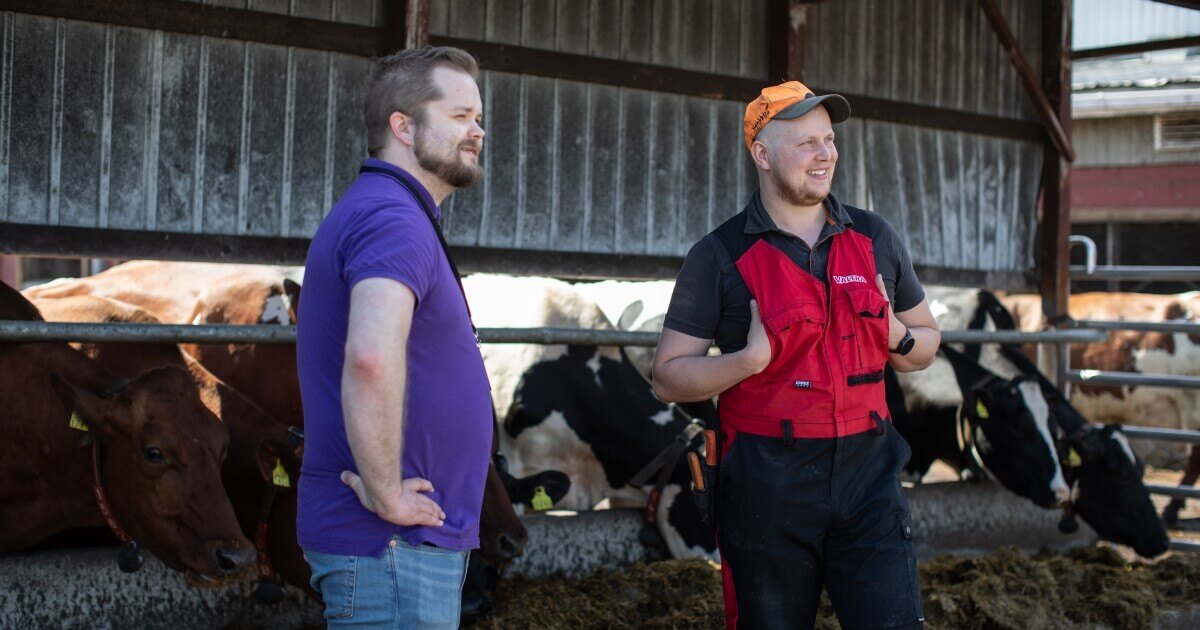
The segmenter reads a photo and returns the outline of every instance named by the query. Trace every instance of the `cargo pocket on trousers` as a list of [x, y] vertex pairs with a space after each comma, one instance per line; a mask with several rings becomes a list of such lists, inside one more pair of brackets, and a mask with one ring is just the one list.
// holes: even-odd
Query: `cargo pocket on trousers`
[[898, 512], [897, 517], [900, 533], [902, 537], [907, 561], [908, 587], [917, 620], [923, 621], [924, 617], [919, 585], [919, 581], [914, 546], [914, 531], [912, 523], [911, 514], [907, 512]]

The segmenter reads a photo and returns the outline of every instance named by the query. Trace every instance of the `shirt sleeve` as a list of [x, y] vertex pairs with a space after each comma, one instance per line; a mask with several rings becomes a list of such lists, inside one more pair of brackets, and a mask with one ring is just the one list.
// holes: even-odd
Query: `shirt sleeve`
[[360, 281], [371, 278], [388, 278], [401, 282], [411, 289], [420, 303], [433, 285], [440, 260], [440, 245], [429, 219], [419, 209], [390, 201], [365, 210], [347, 231], [342, 243], [343, 263], [343, 280], [350, 289]]
[[690, 250], [678, 275], [668, 310], [664, 320], [664, 327], [701, 339], [715, 339], [721, 312], [720, 273], [719, 264], [709, 238], [700, 241]]
[[917, 307], [925, 297], [924, 290], [918, 280], [907, 248], [891, 225], [885, 222], [886, 237], [891, 241], [895, 264], [895, 283], [893, 303], [894, 312], [900, 313]]

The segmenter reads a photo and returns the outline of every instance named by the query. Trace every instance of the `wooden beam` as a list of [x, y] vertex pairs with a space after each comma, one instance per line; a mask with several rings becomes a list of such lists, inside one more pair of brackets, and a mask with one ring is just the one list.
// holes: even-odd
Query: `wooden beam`
[[275, 45], [339, 52], [363, 56], [380, 56], [388, 53], [391, 46], [384, 30], [375, 28], [255, 11], [222, 7], [178, 0], [42, 0], [4, 0], [2, 9], [15, 12], [147, 29], [240, 40]]
[[1021, 79], [1027, 93], [1033, 102], [1034, 108], [1059, 152], [1070, 162], [1075, 161], [1075, 152], [1066, 133], [1046, 95], [1039, 86], [1036, 76], [1025, 57], [1005, 18], [993, 0], [980, 0], [981, 7], [989, 22], [1009, 56]]
[[767, 21], [765, 28], [769, 42], [768, 83], [773, 84], [787, 80], [804, 81], [804, 64], [805, 8], [800, 0], [770, 0], [767, 12]]
[[[1069, 180], [1070, 164], [1059, 149], [1048, 142], [1045, 147], [1042, 177], [1042, 220], [1039, 227], [1038, 258], [1043, 311], [1048, 321], [1056, 321], [1059, 316], [1068, 314], [1069, 282], [1070, 189]], [[1045, 0], [1043, 7], [1043, 88], [1048, 104], [1065, 133], [1069, 136], [1071, 124], [1070, 58], [1072, 0]], [[1066, 386], [1067, 347], [1055, 346], [1052, 376], [1060, 387]]]
[[[430, 36], [431, 45], [454, 46], [470, 51], [480, 62], [481, 69], [640, 89], [746, 103], [758, 95], [764, 84], [760, 80], [697, 72], [638, 63], [607, 59], [500, 44], [436, 36]], [[856, 117], [930, 128], [964, 132], [1041, 143], [1047, 135], [1038, 123], [852, 94], [842, 92], [849, 102]], [[816, 86], [809, 86], [818, 94], [829, 92]]]
[[[403, 0], [405, 5], [404, 24], [404, 48], [417, 48], [429, 45], [430, 0]], [[392, 3], [397, 3], [402, 0], [391, 0]]]
[[1135, 54], [1180, 48], [1187, 48], [1200, 46], [1200, 36], [1192, 36], [1170, 39], [1162, 39], [1121, 45], [1075, 50], [1071, 54], [1072, 60], [1076, 60]]

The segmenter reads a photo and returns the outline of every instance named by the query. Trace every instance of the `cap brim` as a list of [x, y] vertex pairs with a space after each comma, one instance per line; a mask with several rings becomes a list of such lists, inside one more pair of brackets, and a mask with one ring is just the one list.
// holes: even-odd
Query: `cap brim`
[[830, 117], [832, 123], [841, 123], [850, 117], [850, 107], [848, 101], [839, 94], [827, 94], [801, 100], [781, 111], [772, 118], [777, 119], [792, 119], [800, 117], [810, 112], [819, 105], [824, 105]]

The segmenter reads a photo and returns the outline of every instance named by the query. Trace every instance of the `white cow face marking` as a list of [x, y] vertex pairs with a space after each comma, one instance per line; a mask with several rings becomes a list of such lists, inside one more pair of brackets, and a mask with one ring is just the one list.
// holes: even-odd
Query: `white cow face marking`
[[1127, 438], [1123, 433], [1115, 431], [1111, 434], [1111, 438], [1119, 444], [1131, 465], [1137, 467], [1137, 461], [1135, 455]]
[[1066, 501], [1069, 497], [1069, 491], [1061, 467], [1053, 439], [1050, 433], [1048, 422], [1049, 414], [1049, 408], [1038, 383], [1031, 381], [1022, 381], [1018, 387], [1025, 405], [1029, 410], [1035, 422], [1039, 434], [1045, 443], [1054, 465], [1054, 475], [1050, 483], [1050, 489], [1060, 503]]
[[260, 318], [260, 323], [264, 324], [268, 324], [291, 325], [290, 308], [291, 310], [290, 298], [285, 294], [270, 295], [265, 302], [263, 312]]

